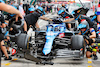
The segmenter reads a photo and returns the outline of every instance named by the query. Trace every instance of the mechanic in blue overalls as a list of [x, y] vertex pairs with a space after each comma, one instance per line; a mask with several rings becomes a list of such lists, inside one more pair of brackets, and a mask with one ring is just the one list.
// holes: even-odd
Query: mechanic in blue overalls
[[[83, 21], [79, 24], [78, 29], [81, 31], [77, 34], [82, 35], [83, 35], [84, 38], [88, 46], [93, 45], [94, 45], [95, 40], [93, 39], [96, 38], [96, 33], [94, 29], [95, 28], [90, 28], [88, 22], [85, 20]], [[87, 48], [86, 57], [89, 58], [93, 56], [94, 56], [94, 60], [97, 60], [98, 58], [95, 51], [91, 51], [93, 50], [89, 48]]]
[[[63, 22], [69, 22], [73, 20], [74, 20], [73, 16], [67, 13], [65, 10], [62, 9], [58, 11], [58, 15], [59, 15], [65, 20]], [[67, 26], [69, 30], [71, 29], [71, 25], [72, 24], [68, 23]]]
[[[9, 35], [9, 31], [7, 31], [4, 36], [5, 36], [4, 39], [7, 50], [7, 53], [10, 54], [9, 46], [10, 47], [11, 46], [10, 43], [10, 37], [5, 35]], [[16, 16], [15, 14], [10, 14], [8, 13], [6, 18], [5, 19], [5, 25], [8, 26], [9, 20], [10, 19]], [[17, 7], [13, 5], [10, 6], [15, 7], [13, 8], [17, 9]], [[10, 32], [10, 34], [13, 33], [15, 32]], [[2, 53], [2, 55], [3, 55], [3, 54]]]
[[97, 8], [96, 12], [95, 10], [95, 15], [89, 16], [92, 17], [91, 21], [96, 22], [97, 22], [97, 27], [96, 31], [97, 35], [97, 38], [100, 38], [100, 1]]
[[100, 1], [97, 8], [97, 23], [98, 21], [97, 26], [97, 30], [98, 38], [100, 38]]
[[[3, 0], [0, 0], [0, 10], [1, 10], [5, 11], [9, 13], [16, 14], [16, 22], [18, 18], [19, 17], [23, 18], [20, 12], [11, 6], [6, 4], [5, 5]], [[4, 44], [4, 40], [3, 42], [4, 38], [4, 34], [3, 36], [1, 29], [0, 30], [0, 41], [1, 49], [5, 55], [5, 58], [3, 59], [7, 60], [11, 60], [12, 59], [7, 53], [6, 48]], [[0, 24], [0, 28], [3, 28], [5, 27], [5, 26], [4, 22], [6, 21], [1, 21], [5, 19], [4, 18], [3, 19], [1, 14], [0, 16], [0, 21], [3, 23]]]

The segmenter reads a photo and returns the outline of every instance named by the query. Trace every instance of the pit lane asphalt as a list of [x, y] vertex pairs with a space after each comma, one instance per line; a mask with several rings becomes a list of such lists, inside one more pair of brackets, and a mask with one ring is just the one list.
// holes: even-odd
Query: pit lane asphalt
[[55, 65], [47, 65], [49, 64], [44, 65], [42, 64], [38, 65], [34, 62], [29, 60], [27, 60], [23, 58], [19, 58], [15, 56], [14, 56], [12, 60], [7, 61], [6, 62], [2, 56], [1, 67], [88, 67], [88, 65], [92, 66], [93, 67], [100, 67], [100, 54], [98, 54], [99, 59], [95, 61], [93, 59], [91, 64], [88, 64], [88, 60], [89, 59], [85, 58], [82, 60], [76, 60], [65, 58], [57, 58], [53, 60], [54, 64]]

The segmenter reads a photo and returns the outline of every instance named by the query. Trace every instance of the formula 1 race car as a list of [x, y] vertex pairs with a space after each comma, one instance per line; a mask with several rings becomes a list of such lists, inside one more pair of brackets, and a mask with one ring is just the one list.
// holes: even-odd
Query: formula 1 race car
[[60, 20], [59, 19], [55, 22], [53, 22], [53, 23], [46, 26], [47, 29], [42, 31], [31, 31], [30, 36], [26, 34], [22, 33], [21, 32], [20, 28], [21, 28], [24, 22], [22, 21], [19, 20], [19, 22], [23, 22], [23, 23], [16, 25], [18, 24], [13, 24], [15, 23], [14, 19], [11, 19], [9, 24], [9, 30], [11, 27], [14, 28], [14, 33], [9, 33], [8, 37], [9, 36], [11, 37], [11, 41], [13, 41], [17, 44], [18, 48], [17, 47], [17, 52], [22, 52], [25, 58], [36, 62], [38, 63], [49, 64], [54, 64], [50, 61], [53, 59], [58, 58], [70, 58], [68, 57], [82, 59], [84, 58], [85, 48], [85, 44], [84, 39], [82, 35], [74, 35], [77, 33], [74, 31], [69, 31], [66, 27], [65, 23], [64, 23]]
[[75, 32], [74, 31], [70, 31], [66, 29], [66, 27], [65, 23], [63, 23], [60, 21], [56, 22], [52, 22], [54, 23], [52, 24], [47, 25], [47, 30], [45, 31], [32, 31], [36, 33], [35, 36], [34, 36], [32, 32], [31, 36], [32, 34], [31, 38], [26, 34], [20, 34], [17, 38], [17, 42], [16, 42], [18, 46], [18, 50], [23, 53], [24, 53], [24, 57], [27, 59], [34, 61], [38, 63], [49, 64], [53, 64], [52, 62], [48, 62], [51, 60], [55, 58], [65, 58], [63, 57], [67, 58], [71, 57], [72, 58], [77, 58], [82, 59], [84, 58], [85, 44], [83, 36], [79, 35], [75, 35]]
[[16, 41], [17, 47], [18, 45], [17, 52], [19, 52], [23, 53], [23, 54], [26, 59], [34, 61], [38, 63], [47, 64], [55, 64], [51, 62], [52, 59], [59, 58], [71, 58], [82, 59], [84, 58], [85, 48], [85, 44], [84, 39], [82, 35], [74, 35], [77, 33], [74, 31], [69, 31], [66, 27], [65, 22], [64, 24], [61, 20], [57, 19], [59, 20], [56, 20], [56, 22], [53, 22], [53, 23], [46, 26], [47, 29], [42, 31], [32, 31], [30, 32], [30, 36], [26, 34], [20, 32], [20, 27], [22, 27], [22, 23], [21, 26], [19, 25], [14, 24], [14, 22], [13, 20], [9, 22], [13, 22], [13, 24], [11, 23], [9, 24], [12, 24], [8, 26], [14, 27], [17, 32], [17, 34], [9, 34], [9, 35], [11, 38], [12, 41], [13, 39], [15, 43]]

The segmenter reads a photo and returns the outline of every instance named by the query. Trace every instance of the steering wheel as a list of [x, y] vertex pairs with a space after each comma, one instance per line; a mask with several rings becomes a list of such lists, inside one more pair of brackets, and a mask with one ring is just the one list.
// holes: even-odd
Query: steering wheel
[[[9, 20], [8, 30], [9, 32], [10, 28], [14, 28], [12, 29], [17, 32], [18, 33], [16, 33], [13, 35], [10, 34], [6, 36], [12, 37], [16, 37], [21, 34], [21, 30], [20, 29], [24, 24], [24, 19], [18, 18], [18, 21], [16, 23], [15, 18], [16, 17], [12, 18]], [[19, 24], [16, 24], [17, 23]]]

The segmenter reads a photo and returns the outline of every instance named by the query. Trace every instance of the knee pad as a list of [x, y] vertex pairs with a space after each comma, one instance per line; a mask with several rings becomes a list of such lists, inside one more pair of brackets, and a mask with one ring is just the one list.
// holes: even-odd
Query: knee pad
[[89, 44], [90, 46], [93, 42], [93, 40], [91, 39], [87, 40], [89, 41]]

